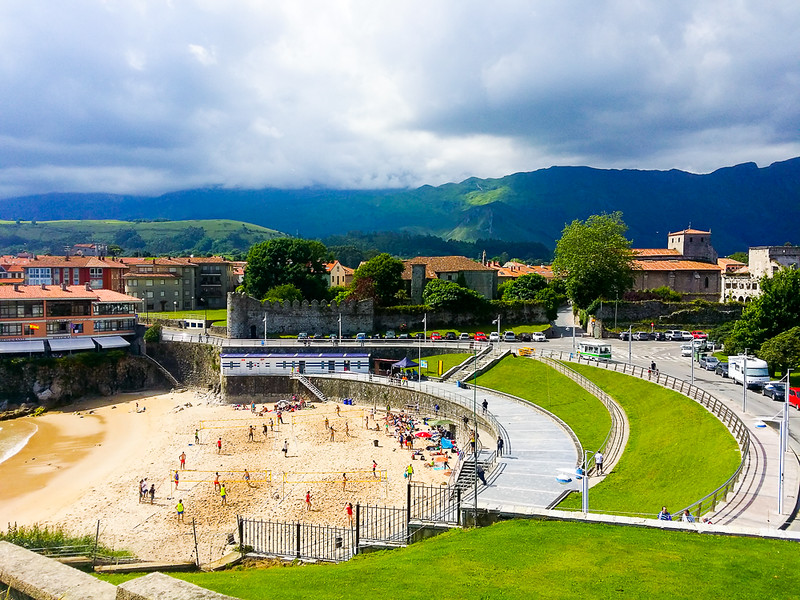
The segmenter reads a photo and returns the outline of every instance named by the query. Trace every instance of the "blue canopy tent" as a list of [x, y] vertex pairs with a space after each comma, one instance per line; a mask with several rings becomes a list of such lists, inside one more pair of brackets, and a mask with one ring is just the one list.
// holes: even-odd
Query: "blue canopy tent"
[[[392, 370], [403, 370], [418, 367], [418, 363], [415, 362], [407, 357], [404, 357], [402, 360], [392, 364]], [[419, 377], [419, 374], [416, 376]]]

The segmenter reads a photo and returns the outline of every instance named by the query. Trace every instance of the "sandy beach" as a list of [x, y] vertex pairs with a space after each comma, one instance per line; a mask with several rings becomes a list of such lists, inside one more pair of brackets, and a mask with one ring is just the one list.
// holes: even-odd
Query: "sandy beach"
[[[87, 401], [30, 419], [39, 429], [20, 452], [0, 465], [0, 524], [61, 524], [74, 533], [94, 533], [99, 519], [102, 544], [114, 548], [128, 548], [145, 560], [193, 560], [194, 544], [191, 519], [195, 519], [201, 563], [220, 557], [229, 532], [235, 531], [236, 515], [265, 519], [346, 525], [346, 502], [403, 506], [405, 497], [404, 469], [412, 463], [415, 480], [437, 485], [446, 483], [449, 472], [427, 467], [385, 432], [381, 411], [377, 413], [379, 431], [369, 415], [371, 407], [340, 405], [337, 416], [334, 402], [284, 415], [284, 424], [279, 424], [273, 411], [260, 416], [211, 401], [192, 391], [176, 393], [126, 394]], [[155, 502], [140, 502], [137, 489], [143, 477], [156, 486]], [[225, 507], [213, 482], [218, 471], [228, 493]], [[180, 498], [185, 506], [184, 524], [178, 524], [175, 507]], [[306, 511], [305, 492], [311, 492], [312, 511]], [[326, 417], [335, 430], [333, 442], [324, 422]], [[186, 469], [180, 470], [180, 453], [186, 453]], [[179, 484], [176, 491], [172, 476], [179, 469]], [[372, 461], [376, 461], [378, 477], [372, 475]], [[253, 441], [249, 440], [249, 425], [254, 427]], [[415, 447], [424, 447], [424, 440], [415, 440]], [[195, 430], [199, 430], [200, 444], [195, 443]], [[222, 438], [222, 450], [217, 449], [217, 439]], [[288, 442], [288, 453], [282, 453], [284, 442]], [[244, 470], [249, 472], [250, 481], [245, 481]]]

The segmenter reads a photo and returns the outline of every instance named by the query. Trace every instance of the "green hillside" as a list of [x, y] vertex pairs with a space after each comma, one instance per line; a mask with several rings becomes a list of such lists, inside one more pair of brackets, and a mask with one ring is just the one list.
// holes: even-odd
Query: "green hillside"
[[120, 246], [128, 255], [138, 251], [144, 254], [190, 253], [201, 254], [207, 253], [224, 254], [246, 252], [253, 244], [286, 234], [257, 225], [230, 220], [212, 220], [154, 221], [87, 220], [32, 221], [0, 221], [0, 254], [13, 254], [23, 250], [41, 254], [64, 255], [64, 248], [73, 244], [94, 242]]

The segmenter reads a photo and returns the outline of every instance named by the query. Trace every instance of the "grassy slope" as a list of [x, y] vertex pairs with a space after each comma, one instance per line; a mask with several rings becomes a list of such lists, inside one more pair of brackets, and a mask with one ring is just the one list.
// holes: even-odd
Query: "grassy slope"
[[[429, 376], [438, 376], [438, 360], [443, 361], [443, 365], [442, 374], [446, 373], [449, 369], [461, 363], [473, 355], [470, 353], [459, 353], [457, 354], [445, 354], [423, 357], [423, 360], [427, 361], [428, 367], [422, 369], [422, 374]], [[417, 362], [417, 357], [412, 355], [411, 359]]]
[[[402, 598], [407, 600], [437, 598], [468, 599], [595, 598], [704, 599], [796, 598], [800, 577], [800, 557], [796, 543], [748, 538], [734, 538], [688, 533], [581, 523], [514, 521], [475, 530], [454, 531], [403, 549], [361, 556], [345, 564], [244, 570], [202, 574], [175, 574], [180, 578], [245, 600], [272, 599]], [[117, 584], [130, 576], [102, 577]]]
[[510, 357], [505, 359], [485, 374], [478, 378], [478, 384], [523, 398], [552, 412], [568, 424], [586, 449], [597, 449], [605, 438], [611, 426], [611, 421], [607, 409], [600, 401], [571, 380], [540, 362], [528, 358]]
[[[700, 405], [680, 394], [645, 381], [596, 367], [570, 364], [571, 367], [596, 383], [616, 400], [626, 412], [630, 425], [630, 436], [621, 460], [604, 481], [592, 488], [590, 495], [591, 511], [656, 514], [664, 504], [674, 511], [699, 499], [726, 481], [739, 464], [741, 458], [736, 442], [720, 421]], [[574, 493], [560, 508], [579, 507], [580, 500]]]

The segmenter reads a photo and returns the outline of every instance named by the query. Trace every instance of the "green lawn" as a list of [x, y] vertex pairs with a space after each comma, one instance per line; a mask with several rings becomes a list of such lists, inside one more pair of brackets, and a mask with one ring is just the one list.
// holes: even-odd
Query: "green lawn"
[[182, 319], [196, 319], [203, 320], [206, 315], [208, 320], [214, 322], [214, 324], [224, 326], [227, 320], [227, 309], [212, 309], [205, 311], [201, 308], [200, 309], [179, 311], [156, 312], [152, 311], [145, 313], [140, 313], [141, 318], [147, 317], [152, 322], [159, 319], [167, 320]]
[[[438, 366], [439, 359], [443, 362], [442, 375], [453, 367], [460, 364], [468, 358], [474, 355], [470, 353], [459, 353], [455, 354], [445, 354], [428, 356], [421, 359], [427, 362], [428, 368], [422, 368], [422, 374], [431, 377], [439, 377]], [[419, 357], [411, 356], [412, 360], [416, 363]]]
[[[800, 554], [795, 542], [738, 537], [739, 538], [596, 524], [535, 521], [509, 521], [480, 529], [453, 531], [402, 549], [362, 555], [344, 564], [243, 569], [211, 573], [176, 574], [172, 575], [212, 590], [246, 600], [402, 598], [408, 600], [439, 598], [520, 600], [541, 599], [687, 599], [691, 600], [797, 598], [800, 584]], [[102, 576], [107, 581], [118, 584], [132, 576]]]
[[[597, 367], [569, 364], [572, 368], [592, 380], [616, 400], [626, 412], [630, 425], [630, 436], [621, 460], [603, 482], [593, 487], [590, 493], [590, 509], [594, 512], [644, 514], [656, 514], [664, 504], [673, 512], [698, 500], [725, 482], [738, 466], [741, 456], [735, 440], [720, 421], [699, 404], [678, 393], [639, 379]], [[579, 494], [572, 494], [559, 508], [580, 508]]]
[[597, 449], [606, 437], [611, 425], [611, 420], [607, 409], [599, 400], [570, 379], [544, 364], [529, 358], [511, 356], [503, 359], [500, 363], [478, 378], [478, 385], [494, 389], [520, 397], [546, 409], [559, 417], [571, 428], [586, 449]]

